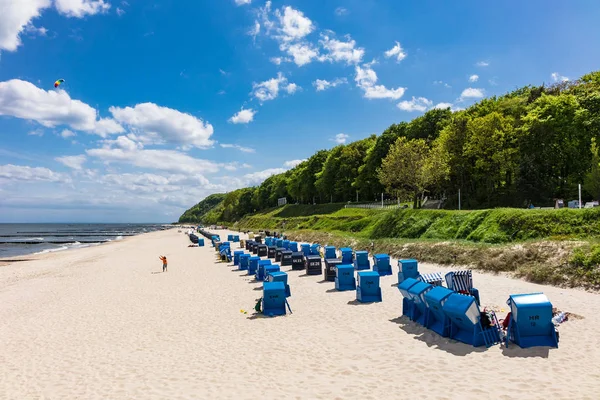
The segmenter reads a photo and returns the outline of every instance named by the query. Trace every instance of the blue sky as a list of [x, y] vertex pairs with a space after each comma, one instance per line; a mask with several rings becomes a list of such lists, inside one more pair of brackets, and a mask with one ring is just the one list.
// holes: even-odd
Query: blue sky
[[[567, 3], [561, 1], [493, 2], [467, 1], [281, 0], [176, 0], [2, 0], [0, 19], [0, 222], [169, 222], [207, 195], [259, 183], [271, 174], [282, 172], [319, 150], [380, 133], [392, 123], [413, 119], [432, 107], [464, 108], [483, 97], [501, 94], [520, 86], [576, 78], [600, 66], [598, 49], [600, 2], [590, 0]], [[52, 85], [59, 77], [67, 81], [57, 90]]]

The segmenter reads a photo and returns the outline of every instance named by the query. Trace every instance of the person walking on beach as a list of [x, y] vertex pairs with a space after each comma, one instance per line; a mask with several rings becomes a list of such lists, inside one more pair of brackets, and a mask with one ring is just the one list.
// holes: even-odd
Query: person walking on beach
[[167, 272], [167, 260], [166, 256], [159, 256], [159, 259], [162, 260], [163, 264], [163, 272]]

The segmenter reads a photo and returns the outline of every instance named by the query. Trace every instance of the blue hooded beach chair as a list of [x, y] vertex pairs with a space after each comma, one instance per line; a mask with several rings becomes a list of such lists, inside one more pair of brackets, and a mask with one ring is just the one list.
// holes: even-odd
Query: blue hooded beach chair
[[424, 297], [426, 293], [433, 289], [433, 286], [424, 282], [419, 281], [408, 289], [408, 292], [412, 300], [412, 309], [410, 317], [412, 321], [416, 322], [424, 326], [426, 325], [427, 305]]
[[447, 315], [444, 313], [443, 308], [447, 298], [455, 292], [442, 286], [438, 286], [425, 293], [424, 297], [427, 304], [427, 308], [425, 322], [427, 328], [432, 330], [440, 335], [440, 336], [445, 337], [449, 336], [449, 321]]
[[402, 314], [412, 319], [413, 301], [412, 297], [409, 292], [410, 288], [420, 282], [416, 279], [412, 278], [408, 278], [401, 282], [398, 286], [398, 288], [403, 297], [403, 301]]
[[259, 259], [255, 275], [255, 279], [260, 281], [264, 281], [266, 276], [265, 271], [265, 267], [272, 264], [270, 259], [262, 260]]
[[354, 262], [354, 266], [355, 270], [359, 271], [362, 270], [369, 270], [371, 266], [370, 265], [370, 261], [368, 257], [368, 252], [366, 251], [356, 251], [355, 253]]
[[240, 255], [239, 270], [248, 270], [249, 268], [249, 258], [251, 257], [250, 254], [245, 253]]
[[236, 251], [234, 251], [233, 264], [235, 266], [239, 266], [240, 264], [240, 257], [243, 253], [244, 255], [244, 251], [240, 250]]
[[481, 321], [482, 316], [478, 305], [474, 297], [468, 295], [453, 293], [446, 300], [442, 308], [448, 319], [449, 337], [455, 340], [478, 347], [483, 345], [490, 347], [495, 344], [500, 343], [500, 328], [496, 319], [490, 321], [491, 325], [484, 327]]
[[288, 284], [288, 276], [286, 272], [278, 271], [273, 271], [268, 273], [267, 277], [267, 281], [270, 282], [283, 282], [284, 284], [286, 297], [291, 297], [291, 292], [290, 288]]
[[351, 264], [341, 264], [336, 266], [335, 289], [339, 291], [356, 290], [356, 280], [354, 274], [354, 266]]
[[261, 301], [262, 303], [261, 311], [264, 315], [271, 316], [286, 315], [286, 305], [289, 308], [286, 298], [285, 286], [284, 282], [278, 281], [273, 282], [263, 282], [263, 296]]
[[392, 275], [392, 271], [390, 263], [390, 256], [386, 254], [377, 254], [373, 256], [373, 271], [377, 272], [381, 276]]
[[345, 248], [340, 248], [341, 258], [342, 263], [345, 264], [352, 264], [353, 262], [353, 251], [352, 249], [348, 247], [343, 247]]
[[261, 260], [260, 257], [256, 256], [252, 256], [249, 258], [248, 267], [248, 275], [256, 275], [256, 274], [258, 267], [258, 262]]
[[403, 259], [398, 261], [398, 265], [399, 269], [398, 276], [398, 284], [402, 283], [402, 282], [408, 278], [419, 279], [418, 264], [417, 260], [413, 259]]
[[558, 338], [555, 327], [552, 321], [553, 316], [552, 305], [546, 295], [542, 293], [532, 293], [530, 294], [520, 294], [510, 295], [507, 303], [510, 308], [510, 318], [506, 338], [506, 344], [507, 348], [510, 340], [522, 348], [538, 346], [558, 347]]
[[372, 302], [382, 302], [382, 292], [380, 286], [380, 276], [377, 272], [371, 271], [358, 271], [358, 284], [356, 290], [356, 300], [363, 303]]

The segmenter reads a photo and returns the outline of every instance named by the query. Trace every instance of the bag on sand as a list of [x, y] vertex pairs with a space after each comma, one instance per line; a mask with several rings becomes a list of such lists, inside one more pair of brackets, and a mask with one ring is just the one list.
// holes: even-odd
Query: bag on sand
[[255, 309], [255, 311], [259, 313], [261, 312], [261, 308], [262, 298], [258, 299], [257, 298], [257, 302], [254, 309]]

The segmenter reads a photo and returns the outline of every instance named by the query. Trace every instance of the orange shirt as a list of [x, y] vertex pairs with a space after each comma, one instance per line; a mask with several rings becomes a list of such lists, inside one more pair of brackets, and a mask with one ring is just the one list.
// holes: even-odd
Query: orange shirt
[[164, 262], [162, 263], [167, 264], [167, 258], [165, 257], [158, 257]]

